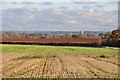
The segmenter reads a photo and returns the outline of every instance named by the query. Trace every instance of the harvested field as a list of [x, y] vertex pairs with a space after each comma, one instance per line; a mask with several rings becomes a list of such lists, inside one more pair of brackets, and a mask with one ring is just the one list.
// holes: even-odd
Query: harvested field
[[29, 45], [0, 45], [2, 47], [3, 63], [3, 68], [2, 66], [3, 72], [3, 77], [6, 78], [117, 78], [118, 76], [118, 65], [119, 67], [118, 60], [118, 50], [112, 49], [101, 48], [83, 47], [70, 47], [64, 46], [65, 47], [56, 46], [58, 47], [51, 46], [53, 47], [47, 46]]

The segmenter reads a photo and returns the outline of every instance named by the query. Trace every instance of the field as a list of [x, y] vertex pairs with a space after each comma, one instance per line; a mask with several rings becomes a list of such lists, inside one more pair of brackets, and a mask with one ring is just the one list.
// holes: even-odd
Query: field
[[28, 78], [117, 78], [118, 76], [118, 64], [119, 66], [118, 61], [118, 50], [116, 49], [103, 48], [91, 47], [81, 47], [55, 46], [48, 46], [30, 45], [11, 45], [3, 44], [5, 45], [0, 45], [1, 48], [2, 46], [2, 54], [3, 64], [2, 68], [3, 72], [3, 77], [6, 78]]

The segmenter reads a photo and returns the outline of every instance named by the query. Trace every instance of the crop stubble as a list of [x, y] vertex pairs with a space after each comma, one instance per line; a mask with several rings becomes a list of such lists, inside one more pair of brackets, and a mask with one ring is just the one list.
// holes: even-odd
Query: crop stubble
[[[107, 59], [101, 60], [97, 58], [89, 57], [81, 55], [75, 55], [67, 54], [67, 55], [63, 53], [55, 54], [50, 53], [46, 54], [32, 54], [34, 53], [25, 54], [19, 55], [21, 54], [16, 55], [15, 53], [9, 54], [3, 54], [3, 77], [9, 77], [18, 78], [22, 77], [26, 78], [28, 77], [33, 78], [114, 78], [118, 77], [118, 71], [117, 73], [118, 65], [113, 63], [116, 63], [112, 61], [108, 61]], [[30, 56], [28, 57], [35, 56], [44, 56], [40, 58], [35, 58], [25, 59], [19, 58], [23, 56]]]

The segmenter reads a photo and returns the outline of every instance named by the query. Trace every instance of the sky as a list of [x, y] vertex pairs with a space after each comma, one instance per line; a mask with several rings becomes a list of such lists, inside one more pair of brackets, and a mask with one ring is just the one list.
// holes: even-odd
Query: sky
[[110, 31], [118, 28], [118, 3], [116, 2], [1, 2], [2, 6], [0, 9], [0, 18], [2, 21], [0, 24], [2, 24], [2, 31], [82, 31], [80, 30], [89, 31]]

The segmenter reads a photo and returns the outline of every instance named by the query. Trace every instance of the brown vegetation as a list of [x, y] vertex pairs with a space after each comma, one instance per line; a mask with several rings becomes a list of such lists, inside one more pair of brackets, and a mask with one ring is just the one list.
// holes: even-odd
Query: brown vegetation
[[29, 42], [34, 43], [34, 42], [38, 43], [36, 42], [41, 43], [100, 43], [100, 39], [98, 38], [92, 38], [94, 39], [86, 38], [62, 38], [64, 39], [58, 38], [39, 38], [41, 39], [35, 38], [16, 38], [6, 37], [2, 37], [2, 41], [0, 42], [27, 42], [25, 43]]

